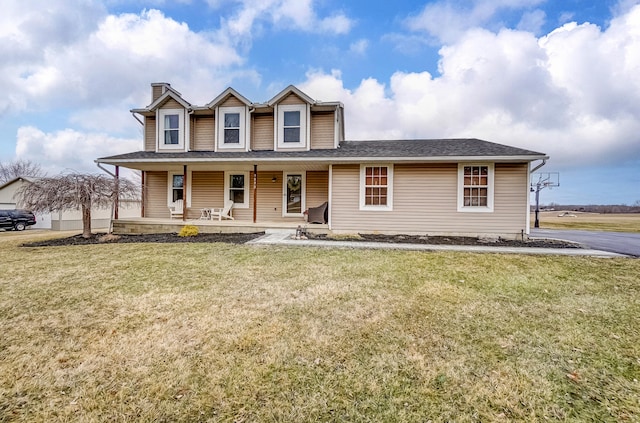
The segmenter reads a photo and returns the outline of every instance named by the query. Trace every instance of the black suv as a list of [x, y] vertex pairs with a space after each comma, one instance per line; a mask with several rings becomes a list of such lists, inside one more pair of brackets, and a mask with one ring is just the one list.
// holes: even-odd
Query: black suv
[[14, 229], [18, 231], [24, 230], [27, 226], [36, 225], [36, 220], [35, 215], [31, 211], [23, 210], [0, 210], [0, 228], [10, 229]]

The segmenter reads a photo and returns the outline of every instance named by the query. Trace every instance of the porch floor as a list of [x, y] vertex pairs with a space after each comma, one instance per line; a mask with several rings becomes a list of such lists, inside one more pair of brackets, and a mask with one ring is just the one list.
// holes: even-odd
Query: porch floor
[[294, 233], [299, 226], [310, 232], [320, 234], [326, 234], [330, 232], [329, 228], [327, 224], [311, 224], [303, 220], [295, 221], [261, 221], [254, 223], [250, 221], [228, 220], [222, 220], [186, 219], [188, 220], [159, 218], [126, 218], [124, 219], [113, 220], [113, 233], [118, 234], [172, 233], [176, 233], [180, 232], [181, 228], [186, 225], [193, 225], [197, 227], [200, 233], [226, 233], [289, 232]]

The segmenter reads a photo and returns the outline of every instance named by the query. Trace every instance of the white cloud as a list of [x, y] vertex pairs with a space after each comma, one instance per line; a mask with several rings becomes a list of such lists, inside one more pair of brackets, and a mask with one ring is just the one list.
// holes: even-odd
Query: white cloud
[[92, 161], [99, 157], [114, 155], [143, 149], [141, 138], [135, 139], [117, 138], [101, 133], [84, 133], [69, 129], [47, 133], [30, 126], [19, 128], [17, 136], [16, 155], [17, 159], [24, 159], [43, 164], [47, 173], [57, 173], [64, 168], [79, 172], [95, 173], [97, 169]]
[[470, 30], [461, 35], [457, 42], [441, 49], [440, 76], [435, 77], [428, 73], [394, 73], [388, 85], [373, 79], [363, 80], [357, 88], [350, 90], [343, 87], [341, 74], [337, 71], [327, 74], [317, 72], [309, 73], [302, 89], [313, 97], [341, 100], [345, 103], [347, 139], [375, 139], [473, 137], [517, 146], [550, 154], [554, 163], [572, 166], [640, 161], [640, 81], [637, 72], [640, 67], [640, 10], [638, 5], [628, 13], [613, 19], [606, 31], [592, 25], [568, 24], [539, 39], [529, 32], [502, 30], [497, 33], [479, 29]]
[[360, 39], [350, 44], [350, 46], [349, 50], [353, 53], [361, 56], [365, 54], [369, 46], [369, 41], [365, 39]]
[[[130, 14], [95, 16], [94, 10], [88, 10], [84, 17], [77, 17], [89, 28], [79, 36], [51, 37], [52, 41], [36, 48], [30, 44], [44, 36], [19, 25], [11, 37], [22, 39], [25, 50], [34, 49], [41, 53], [26, 53], [23, 61], [4, 60], [0, 65], [0, 88], [12, 95], [0, 99], [0, 111], [24, 112], [45, 111], [51, 108], [98, 108], [114, 102], [139, 106], [149, 101], [148, 82], [170, 80], [177, 84], [192, 87], [195, 100], [206, 101], [211, 99], [200, 98], [201, 87], [225, 88], [236, 74], [244, 59], [224, 40], [214, 39], [209, 35], [191, 31], [186, 24], [177, 22], [155, 10], [144, 11], [140, 15]], [[51, 19], [59, 19], [57, 23], [50, 23], [51, 27], [71, 25], [64, 14], [51, 15]]]
[[224, 19], [220, 32], [221, 36], [233, 41], [237, 44], [242, 44], [250, 41], [255, 32], [261, 32], [264, 25], [269, 24], [275, 30], [285, 29], [316, 33], [342, 35], [348, 33], [354, 25], [354, 21], [341, 12], [337, 12], [329, 16], [323, 17], [318, 16], [312, 0], [264, 0], [257, 2], [250, 0], [239, 0], [240, 8], [233, 16]]
[[504, 10], [527, 10], [547, 0], [467, 0], [463, 1], [441, 0], [427, 3], [419, 14], [406, 20], [406, 24], [412, 31], [422, 31], [439, 40], [446, 43], [455, 42], [467, 29], [482, 27], [491, 23], [498, 13]]
[[539, 34], [546, 20], [546, 14], [543, 10], [537, 9], [529, 12], [525, 12], [522, 16], [520, 21], [517, 26], [517, 29], [521, 31], [526, 31], [530, 32], [534, 34]]

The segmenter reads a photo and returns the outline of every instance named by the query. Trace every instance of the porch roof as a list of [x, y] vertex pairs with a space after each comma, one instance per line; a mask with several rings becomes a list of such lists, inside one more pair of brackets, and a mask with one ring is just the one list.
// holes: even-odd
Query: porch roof
[[422, 139], [416, 140], [343, 141], [337, 149], [317, 149], [306, 151], [271, 151], [225, 152], [203, 151], [167, 152], [140, 151], [96, 159], [96, 163], [116, 165], [129, 165], [147, 163], [199, 163], [216, 162], [239, 163], [273, 163], [280, 162], [287, 163], [302, 162], [337, 163], [380, 162], [384, 161], [399, 162], [458, 162], [465, 161], [528, 162], [549, 157], [542, 153], [476, 139]]

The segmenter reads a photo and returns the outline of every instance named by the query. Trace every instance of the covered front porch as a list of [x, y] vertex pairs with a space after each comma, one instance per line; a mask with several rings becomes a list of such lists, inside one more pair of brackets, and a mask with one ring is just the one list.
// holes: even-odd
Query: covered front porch
[[144, 218], [127, 218], [113, 220], [113, 234], [138, 234], [161, 233], [178, 233], [186, 225], [193, 225], [197, 227], [200, 233], [247, 233], [289, 231], [293, 233], [300, 227], [308, 232], [318, 234], [326, 234], [330, 232], [328, 224], [314, 224], [306, 222], [305, 219], [285, 221], [267, 221], [252, 223], [254, 222], [243, 220], [226, 220], [220, 221], [216, 220], [194, 219]]

